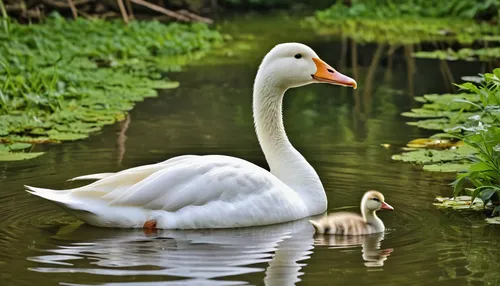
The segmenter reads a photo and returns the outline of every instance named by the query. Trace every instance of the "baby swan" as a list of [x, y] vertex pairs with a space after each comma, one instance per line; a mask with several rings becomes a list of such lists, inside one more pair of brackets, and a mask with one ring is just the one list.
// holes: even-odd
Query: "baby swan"
[[316, 231], [316, 233], [325, 234], [352, 235], [364, 235], [382, 232], [384, 232], [385, 227], [381, 219], [377, 217], [376, 212], [381, 209], [392, 210], [394, 208], [384, 201], [384, 196], [378, 191], [371, 190], [365, 193], [361, 201], [361, 210], [362, 216], [354, 213], [342, 212], [338, 212], [330, 214], [316, 221], [310, 220]]

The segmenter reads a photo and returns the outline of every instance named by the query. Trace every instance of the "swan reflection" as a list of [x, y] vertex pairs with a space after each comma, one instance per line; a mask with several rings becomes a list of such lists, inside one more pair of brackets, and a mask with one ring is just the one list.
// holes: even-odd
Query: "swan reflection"
[[[301, 271], [305, 265], [304, 261], [310, 258], [314, 244], [337, 248], [362, 246], [363, 257], [366, 266], [382, 266], [390, 252], [389, 250], [380, 250], [380, 242], [383, 238], [382, 234], [363, 236], [315, 236], [313, 228], [307, 219], [271, 226], [234, 229], [208, 230], [160, 230], [149, 234], [141, 230], [102, 229], [84, 225], [63, 227], [51, 238], [50, 245], [58, 245], [49, 249], [42, 249], [43, 255], [29, 257], [28, 260], [43, 264], [29, 269], [33, 271], [48, 273], [79, 273], [94, 274], [96, 279], [113, 276], [117, 279], [125, 277], [134, 277], [135, 282], [122, 282], [117, 284], [137, 285], [146, 283], [150, 285], [239, 285], [249, 283], [247, 278], [239, 275], [255, 275], [251, 280], [264, 281], [266, 285], [293, 285], [300, 281]], [[75, 281], [60, 281], [74, 285]], [[110, 279], [102, 278], [101, 283]], [[103, 285], [116, 285], [113, 283], [106, 283]]]
[[394, 249], [389, 248], [387, 249], [381, 249], [381, 242], [384, 238], [384, 233], [376, 233], [371, 235], [359, 236], [328, 235], [316, 234], [314, 238], [315, 245], [320, 246], [327, 246], [333, 248], [349, 248], [362, 246], [362, 257], [365, 262], [364, 265], [367, 267], [379, 267], [384, 265], [384, 262]]
[[[29, 260], [44, 264], [43, 267], [34, 267], [29, 270], [48, 273], [82, 273], [111, 276], [162, 276], [159, 280], [167, 276], [169, 281], [175, 278], [183, 280], [161, 282], [161, 285], [230, 285], [247, 284], [247, 282], [239, 281], [237, 275], [256, 273], [265, 274], [264, 280], [267, 285], [292, 285], [299, 281], [302, 274], [301, 268], [305, 266], [301, 261], [308, 259], [313, 247], [313, 228], [307, 219], [282, 224], [269, 226], [235, 229], [207, 230], [159, 230], [153, 233], [146, 233], [142, 230], [118, 230], [100, 229], [81, 224], [74, 230], [69, 226], [61, 229], [53, 238], [58, 247], [44, 250], [45, 254], [28, 258]], [[227, 276], [232, 276], [235, 280], [229, 281]], [[73, 283], [76, 281], [61, 281], [65, 283]], [[139, 277], [135, 281], [142, 281]], [[216, 280], [224, 277], [224, 280]]]

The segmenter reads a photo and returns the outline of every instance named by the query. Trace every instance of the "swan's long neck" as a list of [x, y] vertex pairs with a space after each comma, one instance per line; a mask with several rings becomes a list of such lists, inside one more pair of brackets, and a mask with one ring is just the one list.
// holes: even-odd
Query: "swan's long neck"
[[307, 208], [311, 213], [311, 215], [321, 213], [326, 210], [327, 202], [326, 195], [320, 180], [317, 174], [313, 168], [297, 150], [291, 144], [285, 132], [282, 115], [282, 104], [283, 98], [286, 88], [279, 87], [273, 80], [272, 76], [266, 76], [260, 69], [255, 80], [253, 99], [253, 110], [255, 127], [258, 139], [267, 161], [270, 167], [271, 173], [299, 194], [305, 203]]
[[366, 222], [372, 226], [373, 227], [374, 227], [377, 232], [383, 232], [385, 229], [385, 227], [382, 220], [376, 215], [376, 211], [368, 209], [365, 205], [366, 204], [362, 203], [361, 208], [362, 215]]

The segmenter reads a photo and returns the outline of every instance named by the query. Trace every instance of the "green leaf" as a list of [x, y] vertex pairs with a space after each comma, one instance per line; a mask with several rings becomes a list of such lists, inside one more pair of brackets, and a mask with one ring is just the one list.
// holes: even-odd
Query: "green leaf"
[[496, 192], [495, 190], [491, 189], [484, 189], [484, 190], [480, 192], [479, 198], [486, 204], [487, 202], [491, 200], [491, 198]]
[[26, 149], [32, 147], [32, 144], [24, 143], [14, 143], [9, 145], [8, 144], [8, 148], [12, 151], [21, 150]]
[[463, 190], [463, 186], [467, 178], [467, 177], [463, 175], [459, 175], [459, 177], [452, 183], [453, 189], [453, 194], [455, 197], [461, 195]]
[[32, 159], [40, 156], [44, 154], [43, 152], [23, 153], [15, 152], [17, 153], [1, 153], [0, 151], [0, 161], [18, 161]]
[[53, 133], [49, 134], [49, 138], [54, 140], [63, 141], [71, 141], [83, 139], [88, 138], [88, 135], [86, 134], [77, 133], [63, 132], [56, 132], [58, 133]]
[[425, 165], [423, 166], [423, 170], [427, 171], [436, 172], [461, 172], [466, 171], [468, 170], [470, 166], [469, 164], [453, 163], [445, 163], [443, 164], [437, 164]]

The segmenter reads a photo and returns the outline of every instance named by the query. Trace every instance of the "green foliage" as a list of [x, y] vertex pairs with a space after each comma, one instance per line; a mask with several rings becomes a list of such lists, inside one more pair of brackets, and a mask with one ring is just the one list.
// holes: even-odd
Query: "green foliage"
[[30, 159], [35, 158], [43, 154], [43, 152], [33, 152], [29, 153], [23, 152], [15, 152], [17, 151], [21, 151], [32, 147], [32, 145], [31, 144], [23, 143], [13, 143], [15, 144], [10, 144], [8, 145], [4, 144], [0, 144], [0, 162], [3, 161], [16, 161]]
[[471, 43], [477, 40], [494, 37], [500, 34], [500, 27], [483, 23], [477, 23], [472, 19], [478, 14], [488, 11], [493, 11], [500, 6], [499, 0], [483, 1], [460, 0], [444, 1], [409, 0], [379, 0], [357, 1], [353, 0], [350, 6], [343, 1], [339, 1], [328, 9], [316, 12], [315, 16], [306, 19], [306, 25], [313, 27], [319, 34], [345, 35], [359, 42], [371, 42], [395, 44], [409, 44], [434, 41], [457, 41], [461, 43]]
[[[471, 202], [480, 197], [485, 206], [491, 205], [494, 213], [500, 213], [500, 69], [496, 68], [493, 72], [482, 75], [480, 83], [476, 84], [469, 82], [459, 85], [460, 89], [468, 93], [452, 95], [429, 95], [418, 98], [419, 102], [425, 103], [422, 109], [415, 109], [410, 113], [403, 114], [412, 117], [433, 117], [433, 119], [418, 121], [414, 124], [420, 127], [433, 121], [435, 129], [440, 129], [456, 137], [461, 138], [466, 145], [452, 150], [420, 150], [393, 156], [393, 159], [421, 164], [440, 163], [428, 166], [425, 170], [434, 171], [448, 171], [452, 170], [461, 171], [453, 183], [454, 195], [459, 196], [464, 194], [471, 194]], [[465, 185], [466, 181], [473, 186], [470, 192], [466, 193]], [[467, 163], [466, 168], [461, 168], [456, 164]], [[493, 222], [497, 220], [489, 220]]]
[[[332, 0], [317, 0], [313, 1], [303, 0], [219, 0], [217, 5], [229, 8], [241, 8], [245, 9], [252, 8], [258, 9], [269, 8], [292, 8], [301, 7], [305, 6], [310, 9], [313, 8], [323, 8], [332, 4]], [[194, 1], [192, 0], [187, 0], [187, 2]]]
[[[457, 180], [453, 183], [455, 196], [460, 195], [464, 192], [464, 180], [472, 183], [474, 187], [472, 194], [472, 198], [479, 197], [486, 204], [491, 201], [496, 205], [500, 203], [500, 127], [491, 127], [491, 128], [464, 136], [464, 142], [475, 149], [477, 153], [470, 159], [473, 163], [466, 172], [457, 175]], [[494, 211], [499, 212], [500, 208]]]
[[185, 25], [181, 24], [165, 25], [155, 21], [146, 22], [134, 21], [125, 26], [121, 21], [85, 20], [68, 21], [54, 13], [43, 25], [11, 25], [9, 34], [0, 31], [0, 142], [38, 142], [75, 140], [88, 137], [88, 133], [100, 130], [103, 126], [124, 119], [124, 112], [133, 108], [135, 102], [157, 95], [156, 89], [176, 88], [179, 84], [162, 77], [165, 72], [178, 70], [189, 59], [197, 57], [214, 45], [222, 41], [221, 35], [202, 24]]
[[445, 150], [419, 150], [407, 152], [397, 155], [393, 155], [391, 159], [405, 162], [409, 162], [419, 164], [430, 164], [450, 162], [454, 162], [464, 160], [468, 158], [475, 150], [468, 146], [462, 146], [456, 148]]
[[331, 17], [341, 17], [350, 18], [355, 17], [377, 19], [383, 19], [407, 17], [433, 17], [437, 18], [444, 17], [450, 17], [474, 18], [476, 15], [490, 11], [496, 11], [500, 6], [500, 0], [459, 0], [439, 1], [417, 0], [351, 0], [351, 5], [347, 5], [345, 1], [340, 1], [324, 12]]
[[419, 58], [437, 59], [450, 61], [459, 60], [473, 61], [478, 60], [483, 61], [487, 61], [500, 58], [500, 47], [495, 47], [493, 48], [471, 49], [467, 48], [463, 48], [457, 51], [450, 49], [444, 50], [426, 51], [422, 51], [414, 53], [413, 56]]

